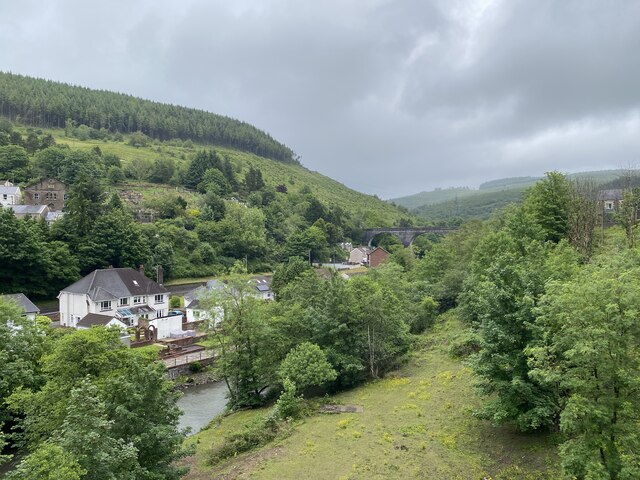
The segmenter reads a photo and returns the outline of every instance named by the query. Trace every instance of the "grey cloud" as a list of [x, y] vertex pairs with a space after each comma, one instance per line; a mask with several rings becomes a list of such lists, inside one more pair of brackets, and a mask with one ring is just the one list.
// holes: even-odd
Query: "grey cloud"
[[535, 0], [493, 1], [440, 0], [295, 2], [291, 0], [235, 1], [216, 0], [109, 2], [60, 0], [56, 2], [3, 2], [0, 6], [0, 68], [200, 108], [240, 118], [266, 130], [302, 155], [304, 165], [364, 191], [388, 198], [438, 186], [473, 184], [502, 176], [538, 174], [553, 168], [568, 171], [614, 167], [639, 158], [640, 96], [640, 1], [632, 0], [612, 2]]

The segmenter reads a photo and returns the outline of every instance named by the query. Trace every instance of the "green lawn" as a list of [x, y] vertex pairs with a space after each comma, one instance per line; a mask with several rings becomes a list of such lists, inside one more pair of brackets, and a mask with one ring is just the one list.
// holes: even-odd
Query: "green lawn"
[[469, 479], [539, 479], [558, 478], [556, 453], [552, 436], [519, 434], [512, 427], [497, 427], [473, 417], [472, 412], [482, 402], [473, 387], [473, 374], [461, 362], [450, 357], [447, 352], [448, 339], [459, 327], [457, 320], [453, 319], [447, 323], [436, 326], [435, 331], [422, 337], [423, 345], [411, 357], [406, 365], [393, 375], [331, 398], [338, 403], [364, 406], [364, 413], [335, 415], [315, 414], [296, 425], [290, 436], [215, 467], [208, 466], [206, 460], [209, 449], [220, 442], [223, 435], [240, 429], [245, 422], [264, 411], [243, 412], [231, 415], [188, 440], [197, 444], [197, 453], [188, 460], [193, 469], [186, 478], [192, 480], [216, 478], [289, 479], [378, 479], [400, 478]]

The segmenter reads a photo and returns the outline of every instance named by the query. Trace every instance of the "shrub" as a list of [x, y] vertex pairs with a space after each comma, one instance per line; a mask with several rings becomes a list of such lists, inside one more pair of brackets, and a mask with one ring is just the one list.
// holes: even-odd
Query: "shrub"
[[189, 371], [192, 373], [198, 373], [204, 370], [204, 366], [198, 361], [196, 361], [189, 364]]
[[170, 308], [180, 308], [181, 306], [181, 298], [178, 296], [171, 296], [170, 299]]
[[281, 423], [278, 415], [274, 415], [275, 410], [265, 417], [261, 417], [247, 424], [242, 432], [231, 435], [225, 438], [224, 442], [210, 450], [208, 462], [212, 465], [214, 465], [221, 461], [266, 444], [275, 439], [279, 432], [281, 427]]
[[480, 340], [477, 334], [471, 330], [467, 330], [457, 335], [454, 339], [453, 339], [449, 348], [449, 354], [456, 358], [465, 358], [479, 351], [480, 349]]
[[284, 386], [284, 390], [277, 401], [276, 406], [277, 412], [282, 419], [299, 417], [301, 409], [301, 397], [296, 396], [296, 385], [288, 378], [283, 381]]

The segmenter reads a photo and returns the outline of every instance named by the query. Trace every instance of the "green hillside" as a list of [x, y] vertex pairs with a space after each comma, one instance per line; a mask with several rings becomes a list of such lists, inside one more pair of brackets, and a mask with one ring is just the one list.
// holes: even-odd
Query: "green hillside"
[[408, 208], [410, 210], [424, 205], [428, 205], [440, 203], [457, 198], [461, 198], [466, 196], [473, 195], [476, 191], [467, 187], [450, 187], [452, 188], [440, 189], [426, 192], [422, 192], [408, 196], [391, 199], [388, 202]]
[[[389, 201], [410, 209], [412, 213], [430, 222], [446, 222], [456, 219], [463, 220], [473, 218], [486, 219], [496, 210], [503, 208], [509, 204], [521, 201], [523, 192], [537, 182], [539, 177], [512, 177], [489, 181], [481, 184], [478, 190], [460, 188], [425, 192], [391, 200]], [[566, 176], [571, 179], [592, 180], [596, 185], [609, 186], [608, 188], [620, 188], [622, 174], [622, 170], [603, 170], [572, 173]]]
[[142, 132], [152, 138], [161, 140], [178, 139], [229, 147], [290, 163], [298, 163], [292, 150], [274, 139], [268, 134], [245, 122], [201, 110], [149, 101], [124, 94], [80, 87], [47, 80], [0, 72], [0, 115], [23, 124], [45, 128], [71, 128], [77, 125], [87, 126], [92, 137], [104, 138], [106, 134]]
[[484, 219], [489, 218], [494, 211], [503, 208], [509, 204], [521, 201], [523, 192], [527, 187], [518, 187], [520, 188], [503, 189], [484, 191], [476, 191], [471, 195], [465, 197], [436, 204], [426, 205], [413, 209], [412, 213], [429, 221], [436, 222], [446, 222], [455, 219], [460, 219], [464, 220], [473, 218]]
[[[66, 184], [64, 215], [48, 228], [38, 229], [18, 220], [11, 212], [0, 212], [0, 228], [7, 239], [22, 238], [20, 248], [8, 249], [0, 259], [0, 282], [4, 293], [22, 292], [37, 298], [50, 298], [65, 286], [97, 268], [146, 266], [149, 272], [162, 265], [165, 279], [199, 278], [223, 274], [239, 263], [250, 272], [271, 272], [276, 265], [294, 256], [318, 262], [342, 258], [341, 242], [361, 242], [363, 229], [419, 222], [407, 210], [353, 190], [332, 179], [303, 167], [295, 160], [277, 153], [278, 143], [256, 128], [200, 112], [183, 112], [190, 121], [202, 121], [206, 131], [210, 119], [221, 121], [232, 138], [200, 136], [200, 142], [177, 137], [164, 138], [160, 130], [120, 132], [67, 119], [62, 129], [37, 125], [54, 123], [47, 111], [62, 99], [50, 95], [51, 90], [70, 94], [70, 98], [96, 99], [100, 114], [113, 119], [109, 98], [119, 106], [120, 96], [0, 73], [0, 110], [10, 118], [0, 116], [0, 178], [22, 187], [52, 176]], [[150, 114], [158, 125], [171, 121], [173, 108], [130, 98], [140, 113]], [[29, 110], [29, 92], [36, 87], [35, 95], [45, 106]], [[33, 248], [55, 252], [55, 256], [34, 255]], [[14, 82], [6, 92], [1, 85], [9, 77]], [[31, 258], [31, 264], [25, 266], [24, 257]], [[80, 111], [75, 118], [83, 119]]]
[[[402, 219], [410, 216], [396, 207], [374, 196], [361, 193], [347, 187], [335, 180], [297, 164], [284, 163], [247, 152], [223, 147], [216, 147], [217, 152], [232, 163], [237, 174], [241, 177], [253, 166], [260, 169], [267, 185], [273, 187], [285, 185], [289, 193], [299, 193], [303, 191], [309, 191], [320, 200], [329, 204], [338, 206], [350, 213], [363, 219], [365, 227], [392, 226]], [[122, 160], [123, 168], [132, 162], [141, 159], [153, 162], [160, 158], [173, 158], [178, 165], [186, 165], [191, 157], [201, 146], [177, 146], [164, 142], [152, 142], [147, 146], [135, 147], [128, 144], [129, 137], [125, 137], [122, 141], [89, 139], [81, 140], [66, 135], [64, 129], [42, 129], [43, 133], [51, 134], [58, 144], [67, 144], [73, 149], [89, 151], [97, 147], [105, 154], [114, 154]], [[163, 188], [161, 186], [129, 181], [123, 185], [134, 186], [142, 190]], [[26, 128], [20, 129], [26, 134]]]

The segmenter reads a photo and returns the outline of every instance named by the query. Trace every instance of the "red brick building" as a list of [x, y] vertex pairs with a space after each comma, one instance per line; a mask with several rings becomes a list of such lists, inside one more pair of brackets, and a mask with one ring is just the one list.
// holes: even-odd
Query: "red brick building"
[[389, 254], [386, 250], [380, 247], [378, 247], [371, 251], [368, 255], [368, 265], [371, 267], [376, 267], [388, 260]]

